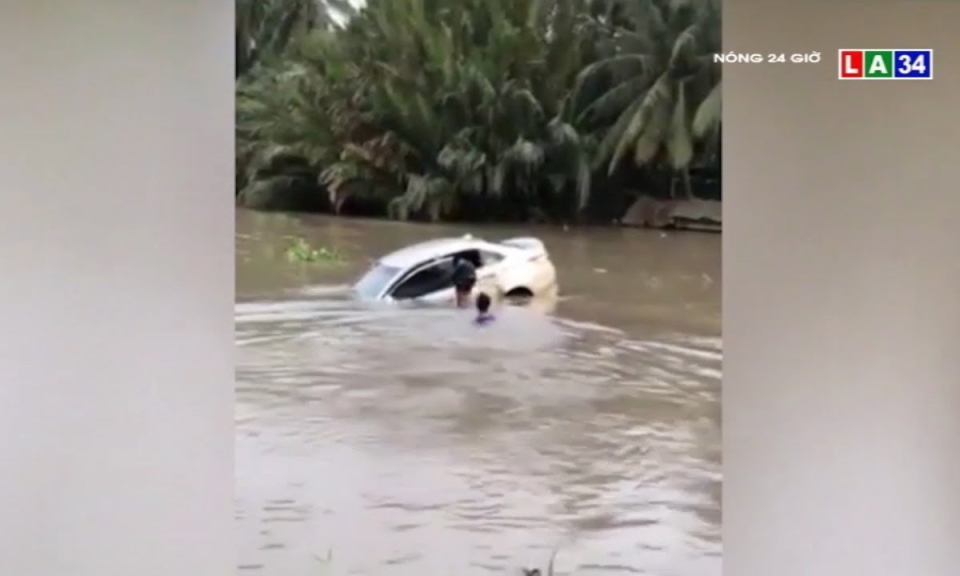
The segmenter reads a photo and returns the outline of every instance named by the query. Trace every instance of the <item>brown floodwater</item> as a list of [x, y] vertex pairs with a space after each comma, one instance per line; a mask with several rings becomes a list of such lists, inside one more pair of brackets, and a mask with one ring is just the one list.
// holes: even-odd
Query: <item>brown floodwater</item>
[[[518, 574], [522, 567], [544, 567], [556, 550], [556, 574], [637, 574], [663, 576], [719, 576], [721, 572], [721, 252], [719, 235], [616, 229], [563, 230], [549, 227], [420, 225], [391, 222], [237, 212], [237, 394], [236, 483], [239, 573], [264, 576]], [[498, 309], [498, 321], [478, 330], [468, 311], [439, 308], [401, 308], [363, 304], [350, 298], [349, 284], [376, 256], [418, 240], [467, 232], [490, 239], [532, 234], [544, 240], [558, 271], [559, 298], [547, 305]], [[343, 263], [299, 264], [286, 259], [286, 248], [297, 237], [343, 253]]]

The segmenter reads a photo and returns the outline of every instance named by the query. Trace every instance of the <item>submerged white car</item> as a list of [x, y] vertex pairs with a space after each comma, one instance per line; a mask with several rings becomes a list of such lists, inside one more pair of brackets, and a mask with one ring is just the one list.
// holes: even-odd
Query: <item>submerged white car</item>
[[491, 243], [467, 234], [461, 237], [437, 239], [415, 244], [382, 257], [354, 286], [355, 292], [365, 300], [392, 301], [414, 300], [428, 302], [443, 302], [455, 300], [453, 272], [455, 259], [466, 258], [476, 266], [477, 282], [475, 290], [496, 290], [499, 296], [510, 298], [532, 298], [556, 289], [556, 272], [542, 241], [532, 237], [519, 237]]

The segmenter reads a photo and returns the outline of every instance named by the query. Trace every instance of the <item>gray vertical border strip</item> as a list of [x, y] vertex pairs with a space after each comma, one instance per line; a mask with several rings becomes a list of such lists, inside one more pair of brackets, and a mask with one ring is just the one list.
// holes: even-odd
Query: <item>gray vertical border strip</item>
[[[736, 576], [954, 576], [960, 573], [960, 499], [956, 480], [960, 475], [960, 193], [957, 174], [960, 149], [960, 117], [955, 112], [960, 86], [960, 2], [765, 3], [758, 0], [724, 0], [724, 47], [737, 52], [821, 52], [819, 64], [731, 64], [724, 71], [724, 481], [724, 572]], [[930, 82], [865, 82], [837, 80], [837, 49], [861, 46], [934, 48], [937, 70]]]
[[236, 572], [233, 503], [233, 119], [232, 4], [221, 2], [91, 2], [7, 0], [0, 26], [0, 360], [0, 574], [23, 576], [227, 575]]

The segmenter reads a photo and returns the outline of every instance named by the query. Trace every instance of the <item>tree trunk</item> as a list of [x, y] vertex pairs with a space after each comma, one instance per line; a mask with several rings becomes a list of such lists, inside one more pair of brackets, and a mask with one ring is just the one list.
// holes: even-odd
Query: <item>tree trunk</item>
[[692, 187], [689, 169], [686, 168], [682, 170], [681, 175], [683, 183], [684, 197], [685, 200], [692, 200], [693, 198]]

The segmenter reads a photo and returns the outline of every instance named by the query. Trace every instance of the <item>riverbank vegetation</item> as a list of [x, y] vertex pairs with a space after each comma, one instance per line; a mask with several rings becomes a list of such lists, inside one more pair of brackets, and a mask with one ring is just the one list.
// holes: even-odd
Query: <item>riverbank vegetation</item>
[[288, 262], [305, 263], [341, 263], [345, 261], [343, 254], [338, 250], [325, 247], [321, 247], [317, 248], [313, 246], [303, 238], [297, 238], [287, 247], [286, 254]]
[[720, 50], [720, 8], [718, 0], [368, 0], [360, 9], [344, 0], [237, 0], [236, 184], [238, 204], [252, 207], [431, 220], [569, 221], [619, 218], [639, 194], [662, 198], [689, 198], [700, 193], [698, 174], [719, 181], [721, 73], [711, 55]]

